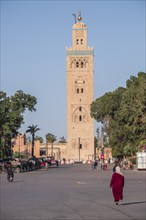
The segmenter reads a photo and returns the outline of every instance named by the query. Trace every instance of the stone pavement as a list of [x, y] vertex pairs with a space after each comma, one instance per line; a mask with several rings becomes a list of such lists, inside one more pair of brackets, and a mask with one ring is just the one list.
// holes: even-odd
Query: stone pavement
[[62, 165], [58, 168], [50, 168], [46, 171], [44, 170], [15, 174], [14, 182], [11, 183], [7, 182], [6, 174], [0, 174], [0, 178], [1, 188], [0, 187], [1, 197], [0, 203], [1, 211], [1, 220], [76, 220], [131, 220], [142, 220], [146, 219], [146, 172], [134, 170], [128, 171], [122, 171], [125, 177], [124, 198], [123, 202], [118, 206], [114, 205], [111, 189], [109, 188], [109, 184], [112, 173], [112, 165], [108, 166], [108, 170], [104, 171], [99, 168], [93, 172], [91, 166], [92, 165], [81, 165]]

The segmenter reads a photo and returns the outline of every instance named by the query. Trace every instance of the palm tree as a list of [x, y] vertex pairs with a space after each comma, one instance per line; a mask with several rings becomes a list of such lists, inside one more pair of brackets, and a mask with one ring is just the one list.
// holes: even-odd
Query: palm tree
[[51, 156], [53, 156], [53, 143], [57, 140], [56, 137], [57, 136], [52, 135], [54, 134], [48, 133], [46, 135], [46, 140], [47, 144], [50, 143], [52, 144], [51, 152]]
[[26, 131], [27, 134], [29, 132], [32, 136], [32, 158], [34, 155], [34, 145], [35, 137], [35, 133], [39, 130], [41, 129], [36, 127], [38, 126], [36, 125], [31, 125], [33, 126], [28, 126], [28, 129]]

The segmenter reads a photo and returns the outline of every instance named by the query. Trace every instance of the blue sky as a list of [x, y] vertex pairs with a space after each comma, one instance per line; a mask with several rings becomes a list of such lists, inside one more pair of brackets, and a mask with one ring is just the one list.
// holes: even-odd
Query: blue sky
[[[46, 133], [52, 133], [59, 138], [66, 135], [66, 46], [72, 46], [72, 28], [74, 21], [72, 14], [76, 13], [80, 10], [83, 18], [82, 22], [86, 23], [88, 30], [88, 45], [94, 47], [94, 97], [95, 99], [103, 95], [107, 92], [112, 91], [121, 86], [125, 87], [126, 80], [132, 75], [136, 76], [139, 71], [146, 71], [145, 58], [146, 40], [145, 42], [146, 25], [145, 21], [146, 1], [69, 1], [2, 1], [1, 2], [1, 66], [0, 89], [9, 95], [13, 95], [17, 90], [21, 90], [25, 93], [33, 95], [37, 98], [36, 112], [25, 112], [24, 117], [25, 123], [20, 130], [20, 132], [25, 132], [28, 126], [33, 124], [38, 126], [41, 130], [36, 134], [45, 138]], [[95, 131], [97, 125], [95, 122]]]

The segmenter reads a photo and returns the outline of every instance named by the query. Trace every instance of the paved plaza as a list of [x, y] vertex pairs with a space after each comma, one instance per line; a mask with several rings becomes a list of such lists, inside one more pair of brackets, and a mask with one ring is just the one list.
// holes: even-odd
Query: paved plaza
[[73, 165], [62, 165], [58, 168], [50, 168], [46, 171], [42, 169], [37, 171], [15, 174], [14, 182], [9, 183], [6, 178], [6, 174], [0, 174], [0, 180], [1, 186], [0, 190], [1, 194], [0, 206], [1, 220], [76, 220], [142, 220], [146, 219], [146, 172], [144, 171], [131, 170], [127, 171], [122, 171], [125, 177], [124, 198], [123, 202], [118, 207], [114, 203], [112, 193], [109, 184], [112, 173], [112, 164], [106, 172], [100, 169], [93, 171], [92, 172], [91, 165], [80, 165], [75, 164]]

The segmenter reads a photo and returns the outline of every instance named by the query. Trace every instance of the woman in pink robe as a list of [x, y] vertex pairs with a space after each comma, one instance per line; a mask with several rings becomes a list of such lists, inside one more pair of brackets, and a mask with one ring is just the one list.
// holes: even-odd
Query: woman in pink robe
[[112, 176], [110, 183], [110, 188], [112, 188], [112, 192], [114, 197], [114, 202], [115, 200], [116, 205], [118, 205], [118, 202], [123, 199], [123, 193], [124, 181], [124, 177], [120, 170], [120, 168], [121, 167], [117, 166], [115, 171]]

